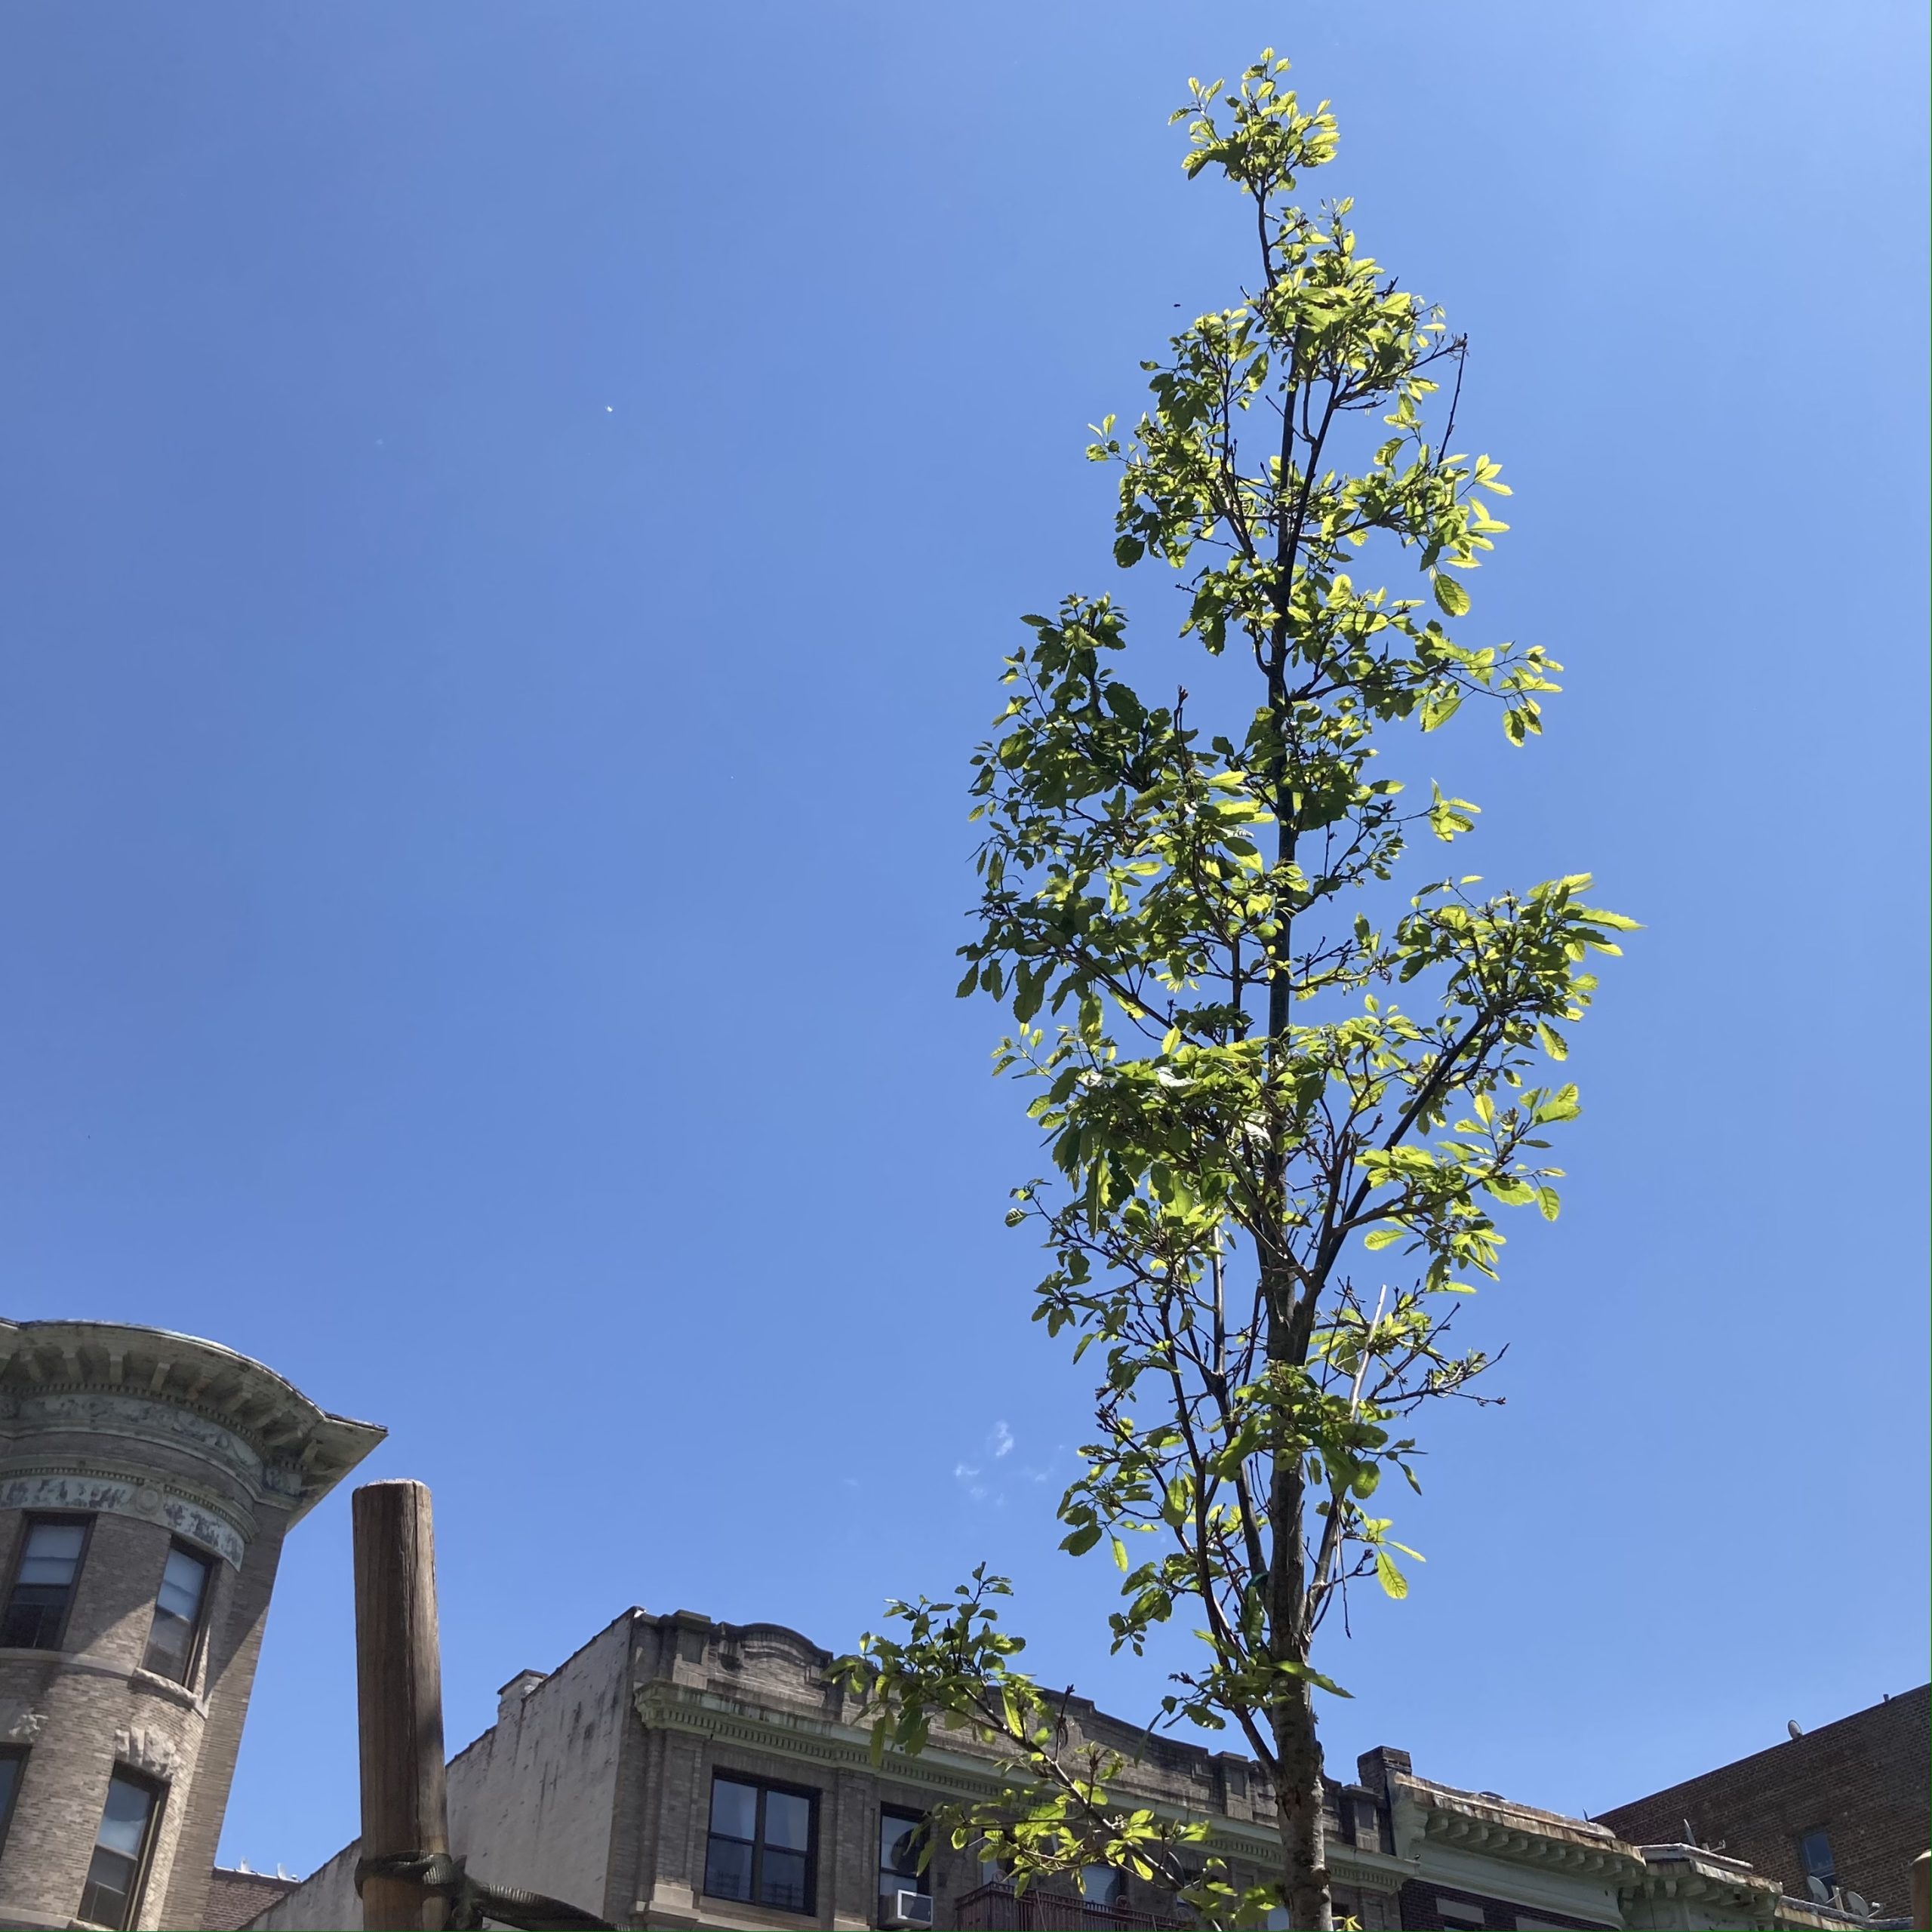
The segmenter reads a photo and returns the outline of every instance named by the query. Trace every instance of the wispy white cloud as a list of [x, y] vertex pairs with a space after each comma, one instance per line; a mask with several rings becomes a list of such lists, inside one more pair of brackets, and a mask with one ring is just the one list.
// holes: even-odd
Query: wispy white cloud
[[980, 1472], [977, 1467], [968, 1465], [962, 1461], [956, 1464], [954, 1473], [956, 1479], [966, 1479], [977, 1476]]
[[1002, 1419], [997, 1422], [988, 1444], [995, 1459], [1002, 1458], [1010, 1454], [1014, 1446], [1014, 1438], [1006, 1422]]

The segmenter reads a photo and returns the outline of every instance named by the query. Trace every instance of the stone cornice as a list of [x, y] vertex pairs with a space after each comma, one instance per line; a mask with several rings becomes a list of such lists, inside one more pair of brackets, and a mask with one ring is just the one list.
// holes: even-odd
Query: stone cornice
[[1729, 1908], [1743, 1908], [1767, 1923], [1774, 1913], [1781, 1892], [1780, 1884], [1743, 1863], [1687, 1844], [1644, 1847], [1641, 1854], [1643, 1871], [1626, 1888], [1651, 1899], [1677, 1899]]
[[[755, 1749], [839, 1769], [864, 1770], [925, 1787], [947, 1799], [970, 1802], [995, 1797], [1003, 1783], [991, 1760], [939, 1745], [914, 1756], [888, 1749], [875, 1761], [869, 1730], [734, 1699], [665, 1679], [651, 1679], [635, 1687], [633, 1704], [645, 1727], [730, 1740]], [[1206, 1821], [1211, 1829], [1203, 1849], [1226, 1859], [1265, 1863], [1278, 1853], [1278, 1841], [1272, 1827], [1183, 1807], [1134, 1791], [1122, 1780], [1122, 1795], [1168, 1818]], [[1392, 1891], [1416, 1872], [1413, 1862], [1337, 1844], [1330, 1847], [1329, 1868], [1337, 1882]]]
[[[8, 1321], [0, 1318], [0, 1430], [16, 1435], [34, 1427], [88, 1426], [88, 1417], [132, 1402], [201, 1420], [201, 1453], [214, 1453], [252, 1482], [262, 1500], [273, 1499], [299, 1518], [384, 1438], [380, 1427], [327, 1413], [272, 1370], [215, 1343], [137, 1325], [82, 1321]], [[141, 1426], [115, 1427], [109, 1421], [105, 1432], [141, 1435]]]
[[1426, 1840], [1512, 1863], [1621, 1886], [1641, 1881], [1646, 1869], [1639, 1854], [1607, 1832], [1504, 1801], [1491, 1803], [1473, 1795], [1399, 1775], [1392, 1782], [1396, 1804], [1419, 1810], [1423, 1834]]

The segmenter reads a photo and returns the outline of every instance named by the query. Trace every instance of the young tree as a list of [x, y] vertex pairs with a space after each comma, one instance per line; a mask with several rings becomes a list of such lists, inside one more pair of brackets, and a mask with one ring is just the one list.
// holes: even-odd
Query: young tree
[[[1128, 440], [1103, 424], [1089, 456], [1121, 469], [1115, 559], [1186, 572], [1188, 635], [1251, 685], [1219, 733], [1128, 684], [1125, 618], [1109, 598], [1069, 598], [1004, 664], [1010, 701], [974, 762], [982, 895], [962, 986], [1009, 1004], [1016, 1027], [997, 1064], [1029, 1082], [1057, 1177], [1017, 1189], [1011, 1222], [1038, 1225], [1053, 1256], [1035, 1316], [1104, 1364], [1085, 1468], [1059, 1507], [1073, 1555], [1107, 1543], [1125, 1576], [1112, 1644], [1134, 1650], [1183, 1605], [1198, 1616], [1199, 1663], [1175, 1676], [1158, 1721], [1237, 1729], [1274, 1786], [1281, 1848], [1276, 1881], [1243, 1894], [1192, 1850], [1205, 1832], [1111, 1802], [1116, 1761], [1064, 1751], [1051, 1700], [1010, 1662], [1021, 1642], [999, 1628], [983, 1567], [951, 1598], [890, 1606], [900, 1634], [872, 1636], [841, 1669], [874, 1701], [878, 1740], [916, 1751], [938, 1721], [999, 1740], [1012, 1776], [1001, 1801], [949, 1817], [956, 1843], [983, 1837], [1021, 1882], [1104, 1861], [1171, 1885], [1209, 1922], [1254, 1922], [1279, 1905], [1297, 1928], [1331, 1926], [1315, 1693], [1343, 1694], [1312, 1663], [1318, 1632], [1358, 1577], [1399, 1598], [1408, 1589], [1377, 1494], [1391, 1470], [1415, 1484], [1408, 1418], [1432, 1399], [1468, 1396], [1487, 1359], [1449, 1340], [1459, 1298], [1497, 1268], [1500, 1207], [1558, 1211], [1544, 1131], [1578, 1114], [1576, 1089], [1543, 1075], [1595, 987], [1585, 961], [1632, 922], [1583, 903], [1583, 875], [1496, 894], [1470, 876], [1429, 880], [1400, 900], [1386, 889], [1420, 832], [1446, 843], [1471, 828], [1475, 806], [1435, 789], [1420, 804], [1371, 764], [1383, 744], [1438, 729], [1470, 700], [1494, 704], [1512, 743], [1535, 735], [1554, 665], [1537, 647], [1464, 645], [1444, 625], [1470, 610], [1466, 577], [1500, 532], [1498, 466], [1453, 451], [1464, 343], [1357, 246], [1345, 199], [1309, 214], [1291, 202], [1299, 177], [1334, 155], [1337, 129], [1326, 104], [1305, 112], [1270, 51], [1229, 91], [1192, 82], [1186, 172], [1221, 174], [1254, 205], [1254, 278], [1238, 305], [1201, 317], [1149, 369], [1152, 405]], [[1401, 597], [1358, 578], [1375, 550], [1406, 553], [1420, 594]]]

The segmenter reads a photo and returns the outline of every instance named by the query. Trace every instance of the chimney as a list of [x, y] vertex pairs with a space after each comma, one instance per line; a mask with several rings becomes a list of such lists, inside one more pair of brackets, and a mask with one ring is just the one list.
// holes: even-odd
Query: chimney
[[546, 1680], [546, 1673], [527, 1670], [518, 1675], [500, 1689], [497, 1720], [500, 1725], [518, 1714], [522, 1701], [540, 1684]]
[[1383, 1745], [1362, 1754], [1358, 1758], [1358, 1772], [1361, 1783], [1386, 1801], [1391, 1796], [1391, 1778], [1395, 1775], [1413, 1776], [1411, 1755], [1406, 1751]]

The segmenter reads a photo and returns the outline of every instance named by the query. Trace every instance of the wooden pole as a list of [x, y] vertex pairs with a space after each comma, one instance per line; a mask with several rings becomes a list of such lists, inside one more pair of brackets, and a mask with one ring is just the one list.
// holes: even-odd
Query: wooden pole
[[[427, 1487], [413, 1481], [386, 1481], [359, 1487], [352, 1497], [359, 1727], [362, 1857], [409, 1852], [448, 1853], [447, 1798], [431, 1500]], [[447, 1921], [445, 1901], [424, 1895], [412, 1881], [369, 1878], [362, 1887], [363, 1924], [368, 1932], [441, 1932]]]

